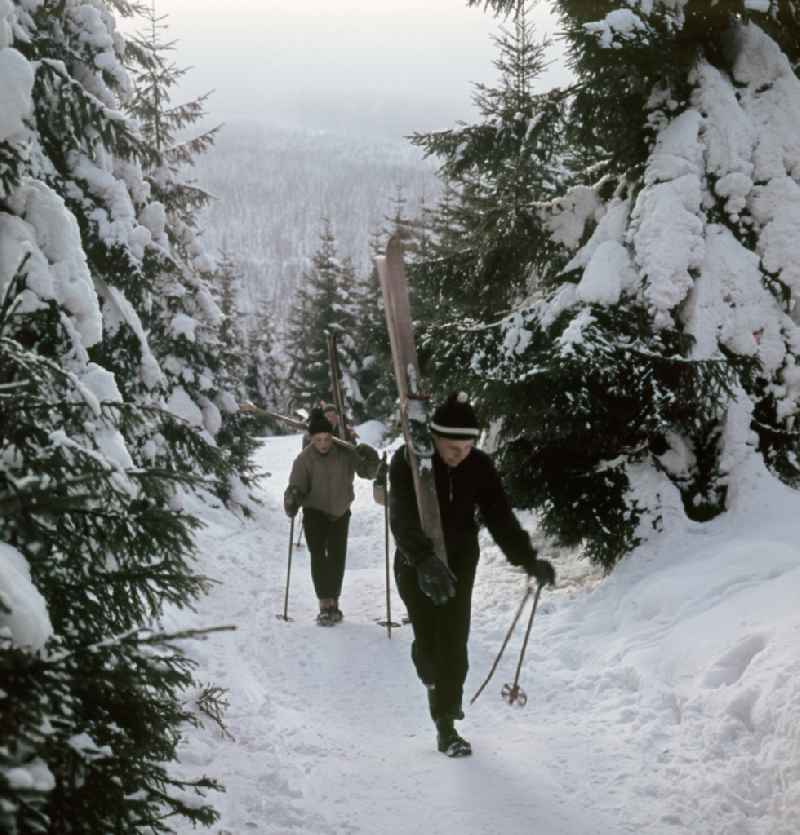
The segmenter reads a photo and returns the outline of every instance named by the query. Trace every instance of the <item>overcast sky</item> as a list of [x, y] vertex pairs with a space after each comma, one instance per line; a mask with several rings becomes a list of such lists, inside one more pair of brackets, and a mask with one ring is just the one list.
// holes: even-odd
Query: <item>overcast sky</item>
[[[303, 124], [319, 128], [368, 130], [393, 135], [450, 126], [457, 119], [471, 118], [472, 82], [494, 82], [493, 59], [497, 53], [489, 37], [502, 22], [479, 8], [467, 8], [465, 0], [222, 0], [157, 0], [157, 13], [167, 15], [168, 36], [178, 41], [176, 59], [179, 66], [193, 66], [179, 93], [183, 99], [214, 89], [209, 105], [213, 117], [229, 121], [243, 118]], [[544, 1], [533, 12], [539, 34], [553, 31], [554, 23]], [[564, 70], [555, 65], [543, 80], [547, 86], [564, 81]], [[130, 32], [130, 21], [122, 27]]]

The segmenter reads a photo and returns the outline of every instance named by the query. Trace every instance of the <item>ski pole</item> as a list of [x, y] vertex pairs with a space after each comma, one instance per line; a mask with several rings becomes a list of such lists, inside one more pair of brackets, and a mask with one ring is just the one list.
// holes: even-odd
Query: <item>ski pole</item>
[[287, 622], [291, 620], [288, 616], [288, 602], [290, 582], [293, 546], [294, 542], [294, 515], [290, 519], [290, 533], [288, 551], [288, 558], [287, 575], [285, 593], [283, 614], [277, 614], [276, 617]]
[[299, 526], [299, 531], [296, 543], [295, 542], [295, 547], [302, 547], [302, 541], [304, 530], [302, 523]]
[[[391, 596], [390, 573], [390, 549], [389, 545], [388, 484], [384, 486], [384, 522], [385, 544], [385, 574], [386, 596], [386, 620], [377, 622], [382, 626], [385, 626], [387, 630], [387, 636], [390, 640], [392, 627], [400, 627], [402, 624], [392, 621], [391, 614]], [[383, 472], [385, 477], [387, 462], [386, 454], [384, 451], [383, 458]]]
[[[515, 629], [526, 603], [532, 591], [530, 585], [528, 585], [522, 600], [517, 610], [511, 625], [507, 632], [498, 654], [486, 678], [471, 699], [470, 704], [474, 703], [488, 684], [497, 668], [512, 634]], [[538, 583], [534, 600], [534, 605], [529, 622], [528, 629], [525, 639], [525, 647], [526, 645], [541, 590], [541, 583]], [[518, 678], [524, 656], [525, 648], [523, 647], [519, 662], [514, 686], [517, 694], [512, 698], [507, 698], [510, 704], [518, 698], [519, 691], [518, 684]], [[503, 689], [503, 697], [506, 698], [506, 689], [510, 685], [505, 685]]]
[[505, 684], [501, 692], [502, 697], [511, 705], [517, 702], [521, 708], [527, 704], [527, 694], [519, 686], [519, 679], [530, 634], [540, 595], [542, 586], [541, 581], [537, 586], [530, 615], [519, 658], [514, 680], [513, 685]]

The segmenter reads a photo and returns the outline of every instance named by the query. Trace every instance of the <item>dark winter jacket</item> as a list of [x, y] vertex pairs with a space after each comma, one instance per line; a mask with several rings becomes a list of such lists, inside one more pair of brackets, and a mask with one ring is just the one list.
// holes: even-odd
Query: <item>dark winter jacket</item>
[[[448, 560], [456, 574], [462, 566], [474, 565], [479, 557], [477, 513], [511, 564], [524, 565], [537, 555], [526, 532], [522, 529], [512, 509], [495, 467], [487, 454], [474, 448], [456, 468], [449, 468], [436, 453], [433, 458], [435, 480]], [[411, 469], [406, 456], [405, 447], [401, 447], [393, 456], [390, 466], [390, 484], [389, 499], [391, 528], [399, 550], [406, 561], [415, 565], [433, 553], [432, 543], [421, 529]]]

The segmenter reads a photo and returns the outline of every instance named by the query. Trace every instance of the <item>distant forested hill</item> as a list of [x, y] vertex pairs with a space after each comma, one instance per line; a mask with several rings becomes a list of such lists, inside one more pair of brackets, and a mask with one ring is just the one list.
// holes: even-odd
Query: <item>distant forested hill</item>
[[223, 248], [239, 262], [244, 285], [239, 307], [252, 311], [260, 300], [268, 300], [278, 316], [285, 315], [298, 277], [319, 244], [320, 218], [327, 214], [333, 224], [340, 256], [350, 256], [359, 272], [369, 268], [369, 236], [384, 225], [386, 216], [394, 213], [393, 203], [399, 192], [407, 199], [404, 214], [413, 216], [422, 200], [431, 205], [439, 193], [432, 165], [422, 160], [419, 150], [400, 140], [369, 138], [240, 122], [225, 125], [214, 148], [197, 162], [196, 181], [218, 198], [205, 215], [206, 239], [212, 247]]

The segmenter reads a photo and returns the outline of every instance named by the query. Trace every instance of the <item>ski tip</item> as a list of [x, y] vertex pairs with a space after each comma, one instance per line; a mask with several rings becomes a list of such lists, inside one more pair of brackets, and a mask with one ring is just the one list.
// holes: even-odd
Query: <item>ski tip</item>
[[396, 233], [392, 235], [387, 243], [386, 250], [386, 257], [389, 258], [393, 256], [398, 256], [402, 257], [403, 249], [402, 234]]

